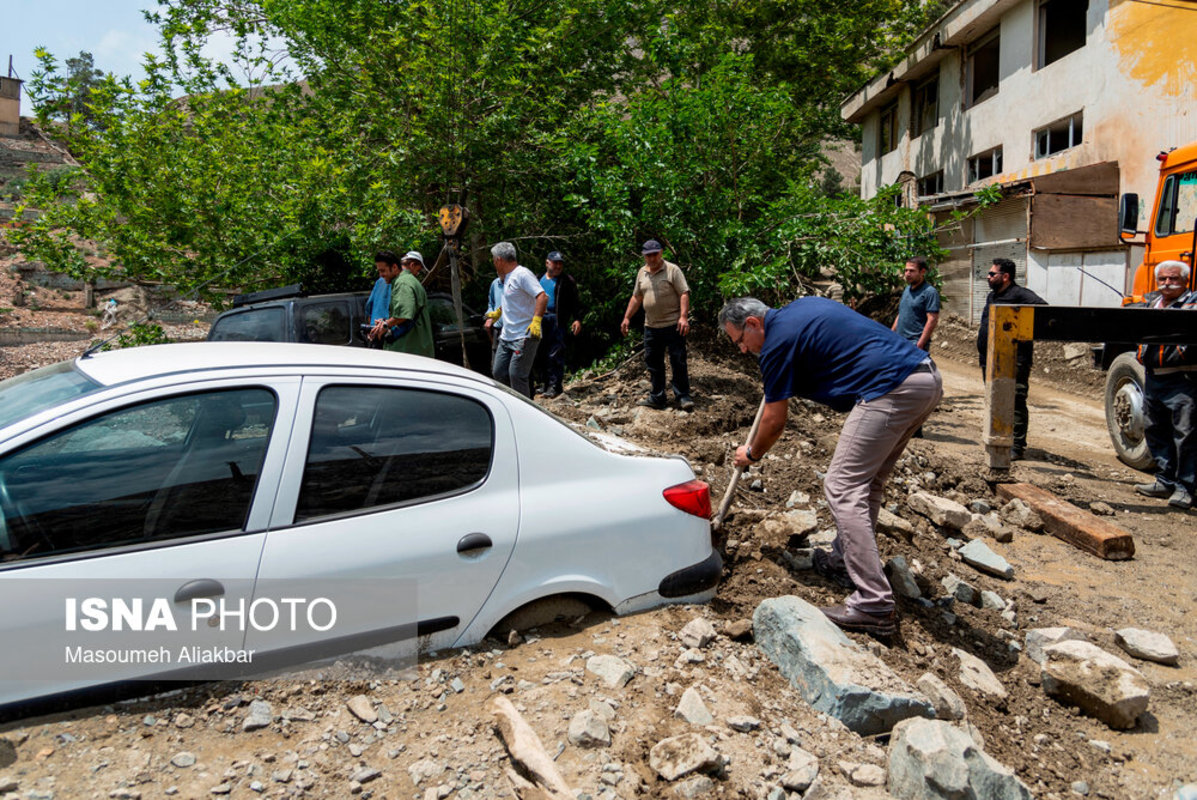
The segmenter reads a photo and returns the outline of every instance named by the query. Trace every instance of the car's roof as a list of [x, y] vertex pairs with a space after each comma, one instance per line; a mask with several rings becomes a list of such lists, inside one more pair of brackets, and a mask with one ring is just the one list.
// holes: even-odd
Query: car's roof
[[416, 371], [477, 380], [478, 374], [449, 363], [426, 357], [372, 349], [310, 344], [228, 341], [154, 345], [103, 352], [76, 359], [75, 364], [85, 374], [104, 385], [111, 385], [163, 375], [216, 370], [241, 370], [254, 367], [269, 368], [293, 368], [300, 371], [323, 368], [354, 368]]

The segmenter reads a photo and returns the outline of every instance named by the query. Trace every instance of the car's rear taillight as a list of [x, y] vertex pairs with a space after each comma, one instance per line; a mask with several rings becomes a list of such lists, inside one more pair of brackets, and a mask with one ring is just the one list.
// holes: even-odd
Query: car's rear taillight
[[704, 482], [697, 479], [669, 487], [663, 491], [664, 498], [673, 506], [687, 513], [709, 520], [711, 515], [711, 507], [709, 486]]

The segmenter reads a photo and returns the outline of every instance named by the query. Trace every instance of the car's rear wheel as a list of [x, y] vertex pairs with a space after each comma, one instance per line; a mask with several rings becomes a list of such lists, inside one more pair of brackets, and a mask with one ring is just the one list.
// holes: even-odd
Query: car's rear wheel
[[1133, 468], [1140, 470], [1148, 470], [1154, 464], [1145, 438], [1144, 391], [1144, 370], [1133, 352], [1125, 352], [1116, 357], [1111, 364], [1108, 372], [1105, 393], [1105, 415], [1108, 431], [1119, 459]]
[[520, 632], [545, 625], [575, 620], [586, 615], [595, 609], [597, 605], [578, 595], [560, 595], [538, 599], [508, 614], [494, 628], [495, 632], [505, 635], [514, 630]]

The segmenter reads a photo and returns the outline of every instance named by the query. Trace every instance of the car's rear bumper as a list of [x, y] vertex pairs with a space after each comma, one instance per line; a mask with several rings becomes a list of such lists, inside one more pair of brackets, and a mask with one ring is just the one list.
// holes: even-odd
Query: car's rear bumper
[[721, 578], [723, 562], [718, 550], [712, 550], [709, 556], [702, 561], [674, 572], [662, 579], [659, 585], [658, 592], [662, 598], [675, 599], [700, 594], [714, 588]]

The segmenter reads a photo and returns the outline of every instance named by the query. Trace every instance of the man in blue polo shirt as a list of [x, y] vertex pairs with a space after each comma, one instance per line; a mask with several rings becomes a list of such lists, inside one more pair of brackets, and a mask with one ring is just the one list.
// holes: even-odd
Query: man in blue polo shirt
[[942, 397], [942, 380], [926, 353], [882, 325], [830, 299], [805, 296], [780, 309], [772, 309], [754, 298], [737, 298], [725, 304], [719, 315], [719, 323], [740, 351], [758, 354], [766, 402], [756, 436], [735, 452], [735, 465], [744, 467], [759, 461], [784, 432], [790, 397], [806, 397], [848, 414], [824, 482], [825, 494], [838, 531], [831, 551], [815, 551], [815, 572], [855, 591], [842, 604], [822, 609], [826, 617], [843, 629], [889, 636], [897, 631], [895, 602], [879, 556], [874, 528], [884, 495], [885, 482], [908, 441]]

